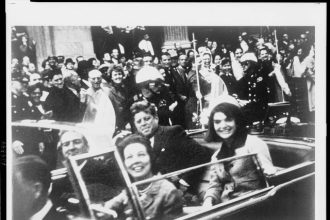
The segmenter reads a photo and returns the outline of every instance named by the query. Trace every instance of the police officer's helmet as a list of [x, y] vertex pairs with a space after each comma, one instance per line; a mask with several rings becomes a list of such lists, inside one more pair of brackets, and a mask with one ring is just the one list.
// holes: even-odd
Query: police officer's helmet
[[136, 75], [136, 84], [141, 87], [143, 87], [149, 85], [149, 83], [164, 83], [164, 78], [162, 75], [155, 67], [146, 66], [141, 69], [141, 71], [140, 69]]

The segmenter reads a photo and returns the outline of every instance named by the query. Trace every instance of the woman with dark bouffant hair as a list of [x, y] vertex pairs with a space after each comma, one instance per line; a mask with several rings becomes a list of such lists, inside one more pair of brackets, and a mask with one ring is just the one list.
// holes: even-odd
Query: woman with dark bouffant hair
[[[164, 179], [140, 185], [137, 186], [139, 199], [145, 214], [146, 219], [172, 219], [182, 213], [182, 200], [180, 192], [175, 187], [172, 183], [165, 179]], [[155, 158], [149, 139], [136, 134], [133, 134], [126, 137], [117, 144], [119, 153], [124, 163], [124, 165], [130, 177], [133, 182], [144, 180], [152, 177], [155, 175], [154, 158]], [[120, 214], [125, 213], [127, 218], [128, 217], [133, 214], [131, 205], [128, 201], [127, 191], [125, 189], [123, 192], [106, 203], [105, 206], [116, 211]]]
[[113, 105], [116, 115], [116, 129], [119, 130], [124, 130], [126, 125], [130, 122], [131, 117], [129, 109], [131, 105], [133, 102], [133, 98], [129, 91], [129, 89], [124, 82], [124, 71], [121, 64], [117, 65], [115, 65], [110, 68], [107, 72], [108, 79], [109, 81], [109, 85], [108, 83], [110, 90], [109, 97]]
[[[215, 142], [219, 143], [219, 148], [213, 155], [211, 160], [214, 161], [230, 157], [256, 153], [258, 157], [247, 157], [213, 165], [211, 169], [210, 182], [204, 197], [204, 206], [208, 207], [218, 203], [227, 201], [254, 190], [262, 188], [266, 186], [265, 180], [262, 174], [270, 175], [274, 174], [276, 170], [273, 165], [267, 144], [258, 137], [249, 135], [246, 125], [245, 117], [238, 105], [224, 102], [215, 106], [211, 112], [208, 126], [208, 130], [205, 139], [208, 142]], [[257, 169], [260, 164], [261, 170]]]

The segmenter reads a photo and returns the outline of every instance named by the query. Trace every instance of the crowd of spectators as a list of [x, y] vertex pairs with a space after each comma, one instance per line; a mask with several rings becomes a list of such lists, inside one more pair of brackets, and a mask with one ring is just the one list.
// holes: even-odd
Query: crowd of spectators
[[[162, 49], [161, 55], [157, 57], [148, 34], [144, 35], [132, 57], [115, 48], [105, 52], [101, 61], [94, 57], [88, 58], [81, 55], [76, 57], [50, 56], [43, 61], [41, 67], [36, 66], [35, 42], [25, 33], [17, 33], [13, 27], [12, 45], [13, 51], [11, 67], [12, 121], [27, 119], [37, 120], [46, 119], [76, 123], [83, 122], [96, 124], [113, 138], [113, 142], [118, 146], [127, 171], [134, 181], [145, 180], [159, 173], [164, 174], [205, 163], [210, 160], [215, 160], [252, 153], [258, 153], [260, 165], [250, 158], [244, 159], [240, 162], [220, 163], [210, 169], [209, 186], [201, 194], [198, 181], [205, 170], [201, 169], [147, 186], [138, 188], [140, 193], [152, 194], [156, 184], [162, 184], [161, 191], [157, 185], [157, 198], [163, 198], [151, 207], [144, 210], [149, 216], [157, 218], [169, 214], [182, 215], [182, 202], [194, 202], [189, 196], [198, 195], [205, 208], [237, 197], [249, 191], [265, 187], [264, 176], [256, 165], [260, 166], [265, 175], [273, 175], [276, 171], [266, 144], [258, 138], [247, 134], [255, 124], [272, 126], [268, 113], [269, 103], [282, 103], [287, 100], [293, 106], [298, 105], [297, 96], [298, 86], [302, 86], [308, 99], [309, 108], [307, 112], [314, 112], [314, 42], [310, 32], [302, 33], [298, 38], [292, 39], [286, 34], [277, 37], [274, 33], [258, 38], [243, 32], [237, 39], [237, 45], [232, 47], [224, 43], [208, 39], [193, 43], [192, 49], [185, 50], [175, 43], [175, 49]], [[60, 140], [46, 140], [42, 132], [54, 132], [50, 130], [32, 129], [25, 133], [18, 127], [12, 127], [13, 139], [12, 147], [18, 159], [14, 165], [14, 219], [29, 218], [48, 213], [43, 208], [49, 209], [48, 215], [55, 215], [54, 219], [67, 219], [66, 216], [59, 216], [48, 195], [50, 179], [49, 167], [53, 169], [70, 156], [89, 152], [89, 145], [83, 136], [71, 131], [58, 134], [47, 134]], [[201, 145], [187, 135], [184, 129], [195, 129], [205, 125], [208, 129], [205, 139], [208, 142], [218, 142], [217, 148], [211, 158], [211, 150]], [[107, 208], [116, 209], [120, 205], [125, 205], [126, 195], [125, 191], [106, 203]], [[115, 180], [115, 178], [105, 179], [105, 174], [98, 172], [93, 163], [86, 166], [81, 166], [98, 173], [102, 181]], [[105, 191], [98, 185], [96, 194], [113, 198], [112, 191]], [[30, 180], [29, 174], [40, 167], [40, 175]], [[22, 193], [27, 194], [21, 198], [34, 198], [27, 207], [24, 200], [20, 200]], [[29, 190], [34, 182], [41, 186], [39, 191]], [[23, 157], [29, 154], [38, 155], [47, 162], [48, 166], [37, 157], [31, 156]], [[57, 158], [59, 148], [62, 152], [62, 157]], [[142, 161], [142, 166], [132, 165]], [[168, 202], [165, 198], [173, 198]], [[136, 133], [125, 137], [129, 133]], [[35, 204], [40, 204], [32, 209]]]
[[[144, 98], [157, 105], [160, 117], [160, 123], [164, 125], [171, 125], [178, 124], [187, 129], [199, 128], [201, 122], [199, 116], [208, 103], [210, 96], [214, 99], [223, 93], [228, 94], [236, 98], [249, 116], [250, 124], [257, 121], [264, 122], [268, 120], [266, 113], [268, 103], [290, 101], [292, 105], [299, 105], [294, 100], [297, 85], [303, 86], [308, 98], [308, 113], [313, 113], [315, 109], [314, 86], [314, 38], [309, 31], [304, 32], [297, 38], [291, 38], [286, 32], [280, 36], [275, 36], [274, 32], [259, 38], [244, 32], [237, 38], [237, 46], [233, 46], [207, 38], [203, 40], [198, 40], [195, 49], [182, 49], [180, 45], [175, 44], [175, 49], [162, 49], [160, 57], [156, 57], [149, 35], [145, 34], [133, 53], [133, 59], [128, 59], [131, 55], [123, 54], [116, 48], [104, 53], [101, 61], [94, 57], [88, 58], [81, 55], [76, 57], [50, 56], [44, 59], [41, 66], [36, 65], [35, 41], [29, 38], [27, 32], [19, 33], [13, 27], [12, 32], [12, 60], [11, 65], [12, 87], [12, 110], [13, 120], [27, 119], [42, 119], [46, 118], [61, 121], [82, 122], [86, 108], [85, 92], [95, 84], [89, 75], [91, 69], [101, 72], [100, 85], [109, 89], [108, 96], [113, 106], [117, 118], [116, 125], [118, 131], [130, 127], [131, 119], [128, 109], [133, 102]], [[294, 116], [300, 117], [299, 112], [293, 112]], [[138, 74], [139, 70], [150, 67]]]

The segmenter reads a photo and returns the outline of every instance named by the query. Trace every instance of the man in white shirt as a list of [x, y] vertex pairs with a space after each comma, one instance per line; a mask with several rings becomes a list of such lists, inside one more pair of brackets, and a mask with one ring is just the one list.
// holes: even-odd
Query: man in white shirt
[[110, 89], [106, 86], [104, 86], [105, 81], [102, 77], [102, 73], [98, 70], [94, 69], [88, 72], [88, 79], [91, 85], [89, 89], [85, 90], [81, 89], [80, 92], [80, 101], [86, 105], [86, 109], [83, 118], [83, 122], [90, 123], [96, 125], [100, 130], [100, 132], [105, 132], [111, 135], [115, 132], [114, 131], [116, 120], [115, 111], [111, 101], [109, 97], [110, 93]]

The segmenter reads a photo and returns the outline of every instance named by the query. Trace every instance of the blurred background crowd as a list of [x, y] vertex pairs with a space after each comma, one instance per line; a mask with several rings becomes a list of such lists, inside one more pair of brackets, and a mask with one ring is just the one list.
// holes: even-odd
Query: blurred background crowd
[[[249, 118], [251, 127], [257, 124], [259, 129], [274, 125], [277, 119], [289, 115], [302, 123], [314, 123], [315, 101], [314, 89], [315, 65], [314, 29], [309, 27], [299, 29], [299, 33], [286, 28], [265, 27], [258, 33], [246, 31], [241, 27], [239, 32], [227, 27], [225, 37], [218, 32], [203, 32], [201, 28], [195, 28], [196, 39], [190, 38], [188, 46], [174, 41], [170, 47], [160, 46], [158, 32], [142, 26], [121, 28], [112, 26], [92, 27], [93, 41], [95, 56], [87, 57], [83, 54], [70, 57], [59, 54], [50, 54], [45, 57], [38, 57], [36, 51], [37, 42], [29, 35], [26, 27], [12, 27], [11, 41], [12, 45], [11, 60], [12, 120], [31, 119], [52, 119], [60, 121], [80, 122], [83, 120], [82, 95], [81, 91], [93, 86], [88, 73], [93, 69], [101, 72], [102, 86], [110, 88], [109, 96], [117, 116], [117, 129], [123, 129], [129, 124], [130, 116], [127, 110], [134, 101], [144, 98], [156, 103], [159, 110], [163, 108], [166, 116], [161, 123], [165, 125], [179, 124], [188, 129], [199, 128], [201, 124], [199, 116], [202, 111], [199, 107], [201, 101], [205, 107], [207, 85], [202, 82], [215, 81], [206, 74], [214, 74], [225, 84], [226, 92], [238, 100], [244, 106], [249, 106], [245, 111], [252, 116]], [[289, 103], [289, 108], [274, 115], [266, 114], [273, 103]], [[152, 100], [143, 89], [147, 81], [149, 90], [159, 82], [164, 89], [157, 90], [157, 100]], [[149, 72], [138, 78], [137, 73], [145, 66], [156, 68], [158, 72]], [[64, 88], [68, 91], [60, 98], [53, 98], [54, 88]], [[129, 33], [135, 33], [134, 40], [128, 37]], [[114, 37], [116, 31], [121, 34]], [[196, 77], [196, 69], [200, 79]]]

